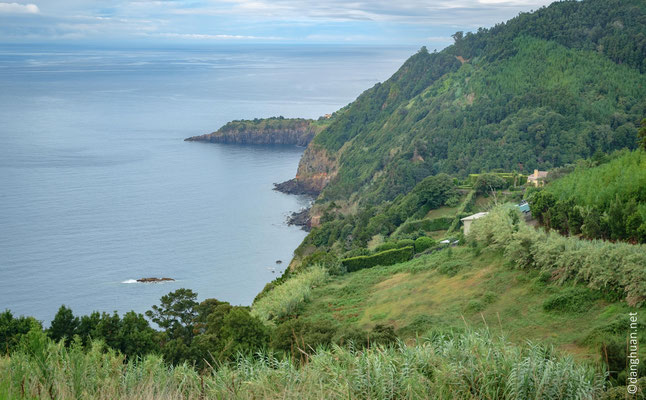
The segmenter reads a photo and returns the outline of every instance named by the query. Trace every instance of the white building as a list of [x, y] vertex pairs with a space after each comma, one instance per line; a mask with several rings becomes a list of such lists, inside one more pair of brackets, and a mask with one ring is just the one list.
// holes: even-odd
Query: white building
[[468, 235], [470, 231], [472, 222], [489, 214], [487, 213], [489, 212], [481, 212], [466, 217], [461, 219], [462, 222], [464, 227], [463, 231], [465, 235]]

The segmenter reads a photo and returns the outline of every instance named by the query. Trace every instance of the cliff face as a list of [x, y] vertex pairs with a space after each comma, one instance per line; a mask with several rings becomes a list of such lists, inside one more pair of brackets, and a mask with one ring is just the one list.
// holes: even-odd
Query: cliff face
[[287, 119], [280, 117], [276, 118], [234, 121], [228, 123], [217, 131], [212, 133], [188, 138], [184, 141], [200, 141], [218, 143], [253, 144], [272, 145], [292, 145], [307, 146], [316, 134], [321, 129], [320, 125], [315, 124], [313, 120], [305, 119]]
[[337, 163], [335, 159], [330, 158], [326, 150], [319, 147], [310, 145], [308, 146], [300, 160], [297, 172], [296, 177], [288, 181], [276, 185], [276, 190], [287, 193], [294, 194], [301, 194], [318, 195], [323, 189], [337, 173]]

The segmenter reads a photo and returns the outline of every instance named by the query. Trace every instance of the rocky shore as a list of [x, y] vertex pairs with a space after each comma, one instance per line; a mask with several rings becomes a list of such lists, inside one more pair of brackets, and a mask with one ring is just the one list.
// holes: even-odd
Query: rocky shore
[[304, 230], [309, 232], [311, 228], [311, 218], [309, 213], [311, 208], [305, 208], [299, 211], [294, 212], [288, 217], [287, 222], [288, 225], [293, 225], [301, 227]]
[[314, 188], [307, 185], [300, 181], [296, 177], [287, 181], [280, 183], [274, 183], [274, 190], [287, 194], [299, 195], [303, 195], [318, 196], [319, 191]]

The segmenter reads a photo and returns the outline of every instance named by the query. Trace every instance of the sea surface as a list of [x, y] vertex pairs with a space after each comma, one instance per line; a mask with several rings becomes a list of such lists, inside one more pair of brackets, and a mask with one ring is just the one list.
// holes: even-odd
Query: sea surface
[[[285, 268], [306, 232], [285, 223], [288, 214], [307, 205], [310, 199], [273, 192], [273, 184], [293, 177], [303, 148], [225, 145], [183, 142], [185, 137], [211, 132], [232, 119], [276, 116], [316, 118], [339, 109], [375, 83], [387, 79], [415, 49], [374, 47], [273, 45], [226, 45], [183, 48], [107, 48], [0, 45], [0, 310], [9, 309], [16, 315], [33, 315], [47, 326], [62, 303], [72, 308], [76, 316], [96, 311], [144, 312], [170, 291], [183, 287], [197, 291], [200, 300], [211, 297], [248, 306], [258, 292]], [[158, 284], [131, 283], [141, 277], [171, 277], [177, 281]]]

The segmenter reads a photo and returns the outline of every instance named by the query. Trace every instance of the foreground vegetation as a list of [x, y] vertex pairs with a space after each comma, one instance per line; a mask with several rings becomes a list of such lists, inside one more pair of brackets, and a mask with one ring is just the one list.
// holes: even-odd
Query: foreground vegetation
[[68, 348], [62, 343], [54, 343], [41, 332], [33, 331], [24, 337], [20, 347], [10, 358], [0, 359], [0, 396], [13, 398], [92, 399], [187, 399], [220, 398], [251, 399], [262, 398], [305, 399], [336, 398], [371, 399], [454, 399], [458, 398], [501, 399], [595, 399], [604, 396], [605, 377], [589, 365], [574, 362], [571, 357], [559, 355], [549, 348], [530, 343], [521, 347], [512, 345], [501, 338], [493, 338], [487, 331], [428, 336], [408, 345], [400, 342], [388, 347], [377, 346], [364, 350], [334, 346], [328, 349], [320, 348], [303, 359], [277, 357], [272, 353], [261, 352], [252, 357], [240, 357], [234, 363], [216, 364], [199, 373], [189, 365], [168, 366], [159, 356], [150, 355], [125, 362], [124, 357], [104, 348], [100, 342], [93, 343], [89, 351], [84, 351], [79, 342]]

